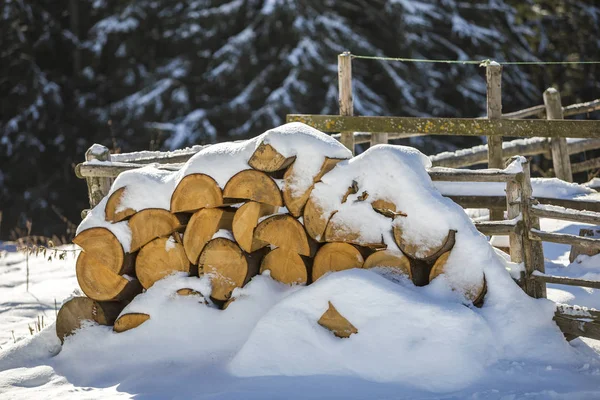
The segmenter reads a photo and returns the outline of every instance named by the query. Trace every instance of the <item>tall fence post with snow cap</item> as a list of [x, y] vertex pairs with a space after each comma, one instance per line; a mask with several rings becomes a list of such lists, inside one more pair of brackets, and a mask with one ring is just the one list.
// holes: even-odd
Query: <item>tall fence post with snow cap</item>
[[[502, 77], [502, 66], [494, 61], [486, 65], [487, 101], [487, 115], [488, 119], [502, 119], [501, 81]], [[502, 153], [502, 136], [491, 135], [487, 136], [488, 146], [488, 168], [497, 168], [502, 169], [504, 165]], [[496, 210], [490, 210], [490, 220], [503, 220], [503, 215], [502, 211]]]
[[[517, 179], [507, 182], [506, 194], [507, 210], [507, 216], [508, 220], [519, 219], [522, 215], [522, 208], [521, 199], [523, 198], [522, 187], [519, 181], [523, 179], [524, 174], [521, 172], [517, 177]], [[524, 262], [524, 249], [523, 224], [521, 220], [517, 225], [517, 229], [509, 234], [509, 244], [511, 261], [515, 263], [519, 264]], [[506, 162], [510, 164], [518, 159], [518, 157], [513, 157]]]
[[[550, 137], [551, 147], [552, 159], [555, 176], [560, 179], [569, 182], [573, 182], [570, 160], [566, 138], [562, 137]], [[544, 91], [543, 97], [546, 110], [547, 120], [560, 120], [564, 119], [563, 111], [561, 103], [561, 97], [559, 91], [554, 88], [549, 88]]]
[[[91, 208], [95, 207], [109, 192], [113, 179], [106, 177], [87, 177], [86, 180], [88, 188], [88, 192], [90, 205]], [[94, 144], [85, 152], [85, 158], [87, 162], [100, 161], [110, 161], [110, 153], [108, 148], [98, 144]]]
[[[350, 52], [345, 52], [338, 55], [338, 74], [339, 96], [339, 112], [341, 116], [353, 116], [354, 112], [353, 105], [352, 82], [352, 57]], [[341, 132], [340, 142], [354, 153], [354, 132]]]

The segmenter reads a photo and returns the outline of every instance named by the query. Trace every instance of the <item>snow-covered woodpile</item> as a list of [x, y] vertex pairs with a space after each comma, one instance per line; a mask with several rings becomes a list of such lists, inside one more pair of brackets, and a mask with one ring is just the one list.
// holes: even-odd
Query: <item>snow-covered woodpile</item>
[[[481, 238], [460, 208], [436, 192], [425, 169], [430, 166], [429, 159], [414, 149], [400, 146], [379, 145], [354, 158], [339, 142], [303, 124], [293, 123], [276, 128], [248, 141], [217, 144], [202, 150], [175, 172], [163, 171], [151, 166], [123, 173], [115, 181], [109, 194], [83, 221], [74, 240], [83, 250], [77, 261], [77, 279], [85, 297], [74, 298], [63, 305], [58, 317], [57, 331], [61, 340], [88, 318], [104, 325], [114, 325], [114, 331], [121, 332], [134, 328], [153, 317], [149, 314], [129, 311], [125, 306], [164, 277], [176, 273], [208, 279], [210, 283], [208, 293], [182, 286], [170, 296], [197, 296], [208, 306], [226, 309], [235, 298], [236, 289], [244, 286], [257, 274], [270, 274], [272, 279], [289, 285], [309, 285], [329, 273], [355, 268], [373, 269], [391, 279], [409, 279], [417, 286], [429, 285], [441, 276], [466, 304], [482, 305], [486, 285], [482, 267], [471, 262], [472, 252], [466, 244]], [[341, 338], [356, 333], [357, 329], [330, 304], [318, 322]], [[483, 251], [493, 251], [483, 241]]]

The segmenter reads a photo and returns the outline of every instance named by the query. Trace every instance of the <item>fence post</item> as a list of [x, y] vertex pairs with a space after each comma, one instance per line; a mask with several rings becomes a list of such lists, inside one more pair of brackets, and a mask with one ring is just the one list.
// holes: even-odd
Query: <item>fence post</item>
[[529, 162], [527, 161], [522, 164], [523, 170], [521, 177], [521, 208], [523, 219], [523, 247], [525, 251], [525, 270], [526, 275], [525, 284], [526, 293], [535, 298], [546, 298], [546, 285], [530, 278], [535, 271], [545, 272], [545, 268], [542, 242], [537, 240], [532, 240], [529, 234], [532, 229], [540, 229], [540, 225], [539, 218], [531, 214], [531, 205], [533, 201]]
[[[488, 119], [498, 119], [502, 117], [501, 83], [502, 75], [502, 66], [495, 62], [493, 62], [486, 66], [487, 102], [487, 115]], [[504, 168], [502, 152], [502, 136], [491, 135], [487, 137], [488, 145], [488, 168]], [[490, 220], [503, 220], [503, 212], [500, 210], [490, 210]]]
[[[109, 192], [112, 182], [112, 178], [90, 177], [86, 179], [88, 190], [89, 200], [91, 208], [95, 207]], [[98, 144], [94, 144], [86, 151], [85, 156], [86, 161], [110, 161], [110, 153], [108, 148]]]
[[[508, 219], [513, 219], [517, 218], [522, 214], [521, 205], [521, 200], [523, 197], [521, 185], [519, 181], [523, 178], [522, 175], [519, 179], [518, 177], [513, 181], [507, 182], [506, 194], [507, 208], [507, 215]], [[509, 234], [509, 244], [511, 261], [519, 264], [524, 262], [523, 224], [521, 220], [517, 225], [515, 232]], [[511, 163], [514, 159], [507, 161], [507, 164]]]
[[[553, 167], [555, 172], [555, 176], [560, 179], [569, 182], [573, 182], [572, 172], [566, 138], [562, 137], [554, 137], [550, 139]], [[543, 96], [544, 102], [546, 109], [547, 119], [550, 120], [564, 119], [560, 94], [555, 88], [549, 88], [544, 91]]]
[[[338, 55], [338, 74], [339, 96], [339, 112], [341, 116], [353, 116], [353, 110], [352, 79], [352, 59], [350, 51]], [[354, 154], [354, 132], [341, 132], [341, 137], [340, 142]]]

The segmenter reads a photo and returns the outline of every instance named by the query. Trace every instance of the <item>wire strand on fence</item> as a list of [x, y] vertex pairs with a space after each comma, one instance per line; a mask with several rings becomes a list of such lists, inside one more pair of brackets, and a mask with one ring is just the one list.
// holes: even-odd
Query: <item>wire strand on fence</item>
[[481, 60], [454, 60], [432, 59], [403, 58], [399, 57], [386, 57], [374, 56], [357, 55], [349, 53], [352, 58], [385, 61], [413, 62], [416, 63], [435, 63], [458, 64], [473, 64], [485, 67], [495, 62], [501, 65], [567, 65], [590, 64], [600, 64], [600, 61], [500, 61], [500, 62], [489, 59]]

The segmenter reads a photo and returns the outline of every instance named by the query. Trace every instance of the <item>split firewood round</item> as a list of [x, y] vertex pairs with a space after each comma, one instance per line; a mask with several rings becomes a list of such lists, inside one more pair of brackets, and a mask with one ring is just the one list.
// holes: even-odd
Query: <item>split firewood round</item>
[[294, 162], [295, 157], [286, 157], [282, 155], [273, 147], [269, 144], [262, 142], [257, 148], [249, 160], [248, 163], [253, 169], [265, 172], [275, 172], [286, 168]]
[[289, 215], [285, 214], [280, 214], [271, 216], [260, 222], [254, 230], [254, 237], [261, 242], [269, 244], [282, 249], [295, 252], [301, 255], [307, 256], [311, 256], [311, 251], [307, 236], [303, 227], [296, 219]]
[[325, 232], [329, 221], [336, 212], [326, 215], [323, 209], [313, 200], [309, 199], [304, 209], [303, 218], [304, 227], [309, 236], [317, 242], [325, 242]]
[[211, 297], [217, 300], [225, 301], [229, 299], [233, 290], [237, 287], [241, 287], [249, 281], [252, 277], [258, 273], [259, 267], [260, 256], [257, 252], [251, 255], [244, 253], [241, 249], [235, 242], [225, 238], [216, 238], [209, 241], [205, 246], [200, 256], [198, 269], [200, 274], [207, 275], [210, 279], [212, 287]]
[[358, 333], [358, 331], [354, 325], [338, 312], [331, 302], [327, 302], [329, 306], [327, 311], [322, 315], [318, 321], [318, 324], [324, 327], [332, 332], [336, 336], [340, 338], [346, 338], [350, 337], [350, 335]]
[[403, 253], [412, 258], [424, 260], [427, 259], [436, 258], [453, 247], [455, 242], [455, 238], [456, 230], [449, 230], [448, 234], [445, 239], [441, 247], [437, 248], [431, 247], [424, 247], [418, 244], [411, 243], [410, 239], [405, 238], [402, 229], [396, 225], [393, 229], [394, 237], [396, 243]]
[[275, 280], [287, 284], [306, 284], [308, 280], [308, 272], [310, 264], [307, 259], [292, 251], [286, 250], [282, 248], [276, 248], [268, 253], [263, 259], [261, 263], [260, 270], [261, 275], [266, 270], [270, 270], [270, 276]]
[[216, 207], [223, 205], [223, 197], [221, 188], [213, 178], [204, 174], [191, 174], [184, 177], [177, 186], [172, 195], [170, 203], [170, 211], [174, 213], [185, 212], [194, 212], [200, 209]]
[[150, 319], [150, 315], [143, 313], [128, 313], [122, 315], [118, 317], [114, 323], [113, 330], [118, 333], [121, 333], [135, 328], [139, 326], [143, 323]]
[[145, 209], [133, 215], [129, 221], [129, 226], [131, 230], [131, 252], [136, 251], [154, 239], [171, 235], [174, 232], [181, 231], [185, 226], [186, 219], [182, 216], [177, 216], [166, 210], [160, 209]]
[[120, 206], [122, 198], [125, 195], [126, 187], [122, 187], [113, 192], [108, 198], [105, 208], [105, 214], [106, 220], [115, 223], [124, 220], [129, 217], [136, 213], [136, 210], [129, 208], [125, 208], [121, 210], [117, 211]]
[[115, 235], [108, 229], [100, 227], [93, 227], [85, 230], [79, 233], [72, 241], [79, 246], [90, 256], [95, 258], [106, 267], [110, 269], [117, 274], [121, 274], [125, 263], [125, 255], [123, 247]]
[[411, 278], [411, 271], [409, 259], [401, 253], [389, 250], [380, 250], [373, 253], [367, 257], [362, 268], [368, 269], [376, 267], [383, 267], [388, 268], [400, 274], [403, 274]]
[[295, 188], [294, 182], [297, 171], [294, 168], [294, 164], [284, 173], [284, 181], [283, 198], [285, 205], [290, 213], [295, 217], [301, 216], [304, 208], [309, 199], [311, 193], [315, 183], [318, 183], [325, 174], [333, 169], [342, 159], [336, 159], [326, 157], [323, 163], [318, 174], [313, 177], [313, 184], [308, 189], [299, 192], [293, 189]]
[[145, 245], [139, 252], [136, 262], [136, 274], [140, 282], [145, 289], [149, 288], [157, 281], [174, 272], [185, 272], [190, 273], [191, 265], [185, 253], [183, 245], [168, 238], [158, 238]]
[[[79, 255], [76, 264], [76, 274], [79, 285], [85, 295], [94, 300], [101, 301], [131, 301], [137, 294], [141, 293], [142, 288], [137, 279], [124, 277], [116, 273], [111, 269], [105, 266], [97, 259], [82, 251]], [[133, 274], [133, 263], [131, 263], [126, 273]]]
[[205, 245], [213, 236], [220, 229], [232, 230], [232, 223], [234, 215], [233, 209], [213, 208], [204, 208], [193, 214], [188, 223], [183, 238], [183, 243], [187, 257], [192, 264], [197, 264], [200, 255]]
[[246, 252], [251, 253], [267, 245], [268, 244], [257, 240], [254, 236], [254, 231], [260, 218], [270, 215], [276, 212], [278, 207], [266, 204], [259, 203], [250, 201], [239, 207], [234, 216], [232, 224], [232, 231], [235, 239], [239, 246]]
[[227, 183], [223, 191], [223, 198], [234, 201], [243, 200], [248, 200], [268, 204], [279, 207], [283, 206], [282, 196], [278, 186], [273, 179], [263, 172], [252, 170], [244, 170], [234, 175]]
[[354, 231], [336, 220], [336, 215], [340, 214], [334, 214], [328, 222], [325, 230], [324, 237], [326, 242], [343, 242], [362, 246], [374, 249], [379, 249], [386, 248], [383, 238], [376, 242], [365, 242], [361, 236], [362, 234], [360, 230]]
[[360, 251], [353, 245], [346, 243], [327, 243], [318, 250], [313, 260], [312, 277], [313, 282], [317, 281], [322, 276], [329, 272], [333, 272], [356, 268], [362, 268], [364, 263], [364, 259]]
[[124, 307], [124, 304], [119, 302], [99, 302], [86, 297], [74, 297], [66, 302], [61, 308], [58, 313], [56, 321], [56, 332], [59, 339], [64, 342], [66, 336], [72, 335], [73, 331], [80, 328], [83, 321], [90, 321], [95, 322], [101, 325], [113, 325], [117, 317]]

